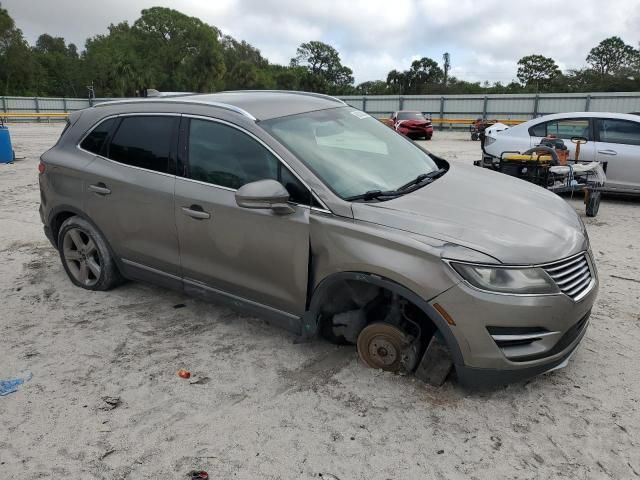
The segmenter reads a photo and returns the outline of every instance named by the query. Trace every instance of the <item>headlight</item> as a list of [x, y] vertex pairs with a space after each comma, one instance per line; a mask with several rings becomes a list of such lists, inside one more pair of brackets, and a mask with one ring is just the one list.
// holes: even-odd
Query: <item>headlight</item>
[[496, 141], [496, 138], [490, 136], [486, 136], [485, 139], [485, 146], [486, 146], [490, 145]]
[[500, 293], [523, 294], [547, 294], [560, 293], [559, 289], [555, 283], [542, 268], [504, 268], [498, 267], [473, 265], [454, 262], [450, 262], [450, 264], [458, 274], [472, 285], [480, 289]]

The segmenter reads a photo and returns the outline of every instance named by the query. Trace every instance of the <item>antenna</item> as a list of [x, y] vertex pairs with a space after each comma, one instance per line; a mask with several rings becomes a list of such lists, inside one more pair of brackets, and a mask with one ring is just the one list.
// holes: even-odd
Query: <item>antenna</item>
[[444, 80], [443, 82], [445, 87], [447, 86], [448, 78], [448, 74], [450, 67], [450, 54], [446, 51], [443, 55], [444, 69]]

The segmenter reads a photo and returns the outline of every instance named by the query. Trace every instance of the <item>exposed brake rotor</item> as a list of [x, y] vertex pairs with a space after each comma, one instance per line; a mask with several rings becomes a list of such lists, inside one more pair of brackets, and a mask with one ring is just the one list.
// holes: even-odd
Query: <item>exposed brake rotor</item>
[[413, 339], [396, 326], [386, 323], [374, 323], [365, 327], [360, 333], [357, 340], [357, 348], [360, 358], [370, 367], [387, 371], [396, 372], [404, 369], [405, 359], [406, 353]]

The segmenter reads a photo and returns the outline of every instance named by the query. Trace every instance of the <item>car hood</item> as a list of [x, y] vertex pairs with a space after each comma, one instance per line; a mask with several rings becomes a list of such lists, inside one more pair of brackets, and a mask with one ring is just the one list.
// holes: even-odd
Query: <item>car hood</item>
[[400, 120], [396, 123], [399, 125], [407, 127], [423, 127], [431, 125], [431, 121], [425, 120], [424, 119], [418, 120], [414, 120], [408, 119], [410, 120]]
[[586, 249], [588, 242], [584, 227], [576, 211], [560, 197], [544, 189], [507, 175], [468, 165], [451, 164], [449, 171], [431, 184], [393, 200], [374, 203], [352, 203], [354, 219], [378, 224], [468, 247], [491, 256], [503, 263], [524, 265], [544, 263], [561, 259]]

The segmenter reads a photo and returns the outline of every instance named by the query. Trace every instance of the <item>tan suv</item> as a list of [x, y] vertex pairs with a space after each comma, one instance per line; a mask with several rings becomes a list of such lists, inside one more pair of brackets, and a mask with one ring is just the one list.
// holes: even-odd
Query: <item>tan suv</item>
[[111, 102], [74, 113], [56, 146], [42, 155], [40, 167], [41, 215], [46, 234], [58, 251], [72, 283], [90, 290], [107, 290], [125, 279], [147, 281], [240, 306], [306, 338], [319, 333], [339, 343], [354, 343], [366, 364], [387, 370], [428, 372], [437, 367], [446, 374], [441, 352], [447, 352], [462, 384], [485, 385], [522, 379], [564, 365], [584, 335], [599, 284], [585, 228], [575, 211], [556, 195], [513, 178], [469, 166], [452, 164], [427, 152], [368, 115], [328, 96], [291, 92], [247, 91]]

